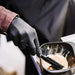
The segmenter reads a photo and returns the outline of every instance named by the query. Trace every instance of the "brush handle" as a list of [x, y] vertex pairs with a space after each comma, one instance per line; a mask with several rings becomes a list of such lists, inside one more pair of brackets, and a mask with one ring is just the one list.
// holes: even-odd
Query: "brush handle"
[[54, 68], [58, 70], [63, 68], [65, 66], [62, 66], [62, 65], [58, 63], [54, 60], [48, 57], [46, 57], [42, 55], [41, 54], [41, 58], [52, 65], [53, 67]]

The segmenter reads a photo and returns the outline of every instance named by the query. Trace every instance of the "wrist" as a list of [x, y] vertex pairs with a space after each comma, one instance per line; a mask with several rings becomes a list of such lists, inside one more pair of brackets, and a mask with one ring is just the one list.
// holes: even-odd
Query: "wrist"
[[7, 31], [8, 28], [10, 24], [15, 17], [16, 15], [17, 17], [17, 14], [8, 10], [1, 6], [0, 7], [0, 30], [2, 33]]

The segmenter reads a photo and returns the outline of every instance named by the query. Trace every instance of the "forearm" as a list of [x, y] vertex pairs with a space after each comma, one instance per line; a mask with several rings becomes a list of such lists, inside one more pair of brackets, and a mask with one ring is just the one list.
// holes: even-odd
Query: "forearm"
[[0, 33], [2, 33], [6, 32], [10, 24], [14, 18], [16, 15], [17, 17], [17, 14], [11, 11], [10, 11], [7, 9], [1, 6], [0, 7]]

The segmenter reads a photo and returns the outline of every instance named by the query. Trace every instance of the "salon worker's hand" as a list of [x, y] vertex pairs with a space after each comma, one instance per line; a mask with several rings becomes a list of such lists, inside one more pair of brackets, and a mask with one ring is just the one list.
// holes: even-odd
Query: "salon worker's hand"
[[[33, 55], [36, 53], [37, 53], [37, 48], [38, 50], [39, 44], [37, 34], [34, 28], [33, 28], [29, 25], [23, 20], [19, 17], [15, 17], [13, 21], [11, 23], [7, 31], [8, 36], [12, 41], [13, 39], [14, 44], [19, 47], [22, 51], [24, 53], [26, 51], [27, 51], [29, 55], [29, 53]], [[29, 49], [29, 51], [26, 50], [26, 47], [30, 48]]]

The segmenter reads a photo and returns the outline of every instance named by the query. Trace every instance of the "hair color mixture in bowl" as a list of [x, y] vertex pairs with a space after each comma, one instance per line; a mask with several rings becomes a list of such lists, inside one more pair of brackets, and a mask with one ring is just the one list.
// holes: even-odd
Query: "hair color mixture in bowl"
[[[59, 75], [62, 75], [60, 73], [65, 72], [69, 71], [68, 70], [72, 71], [70, 70], [75, 67], [75, 57], [72, 46], [70, 44], [66, 43], [46, 43], [41, 46], [42, 54], [54, 60], [63, 66], [64, 66], [62, 69], [58, 70], [53, 67], [52, 68], [52, 64], [50, 64], [45, 61], [41, 58], [42, 66], [45, 71], [54, 75], [58, 74], [59, 73]], [[64, 73], [64, 75], [65, 75], [65, 74]], [[70, 73], [70, 75], [71, 75], [71, 74]]]

